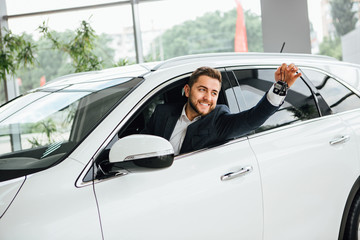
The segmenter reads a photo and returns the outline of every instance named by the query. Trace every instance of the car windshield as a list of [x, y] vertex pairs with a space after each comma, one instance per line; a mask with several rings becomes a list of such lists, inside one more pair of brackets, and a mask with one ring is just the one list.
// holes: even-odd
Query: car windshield
[[139, 84], [142, 79], [138, 78], [122, 78], [116, 79], [73, 84], [66, 83], [39, 89], [22, 96], [4, 105], [0, 109], [0, 181], [2, 181], [22, 176], [42, 170], [56, 164], [72, 151], [113, 108], [113, 107], [119, 103], [128, 92]]

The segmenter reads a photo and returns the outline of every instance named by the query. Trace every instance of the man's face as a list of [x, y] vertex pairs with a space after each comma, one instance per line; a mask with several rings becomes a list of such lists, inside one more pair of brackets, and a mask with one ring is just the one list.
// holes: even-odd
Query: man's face
[[221, 87], [219, 80], [202, 74], [190, 89], [190, 85], [185, 85], [184, 89], [186, 97], [188, 97], [188, 100], [186, 108], [186, 113], [189, 119], [191, 120], [199, 115], [203, 116], [209, 114], [216, 106], [216, 104]]

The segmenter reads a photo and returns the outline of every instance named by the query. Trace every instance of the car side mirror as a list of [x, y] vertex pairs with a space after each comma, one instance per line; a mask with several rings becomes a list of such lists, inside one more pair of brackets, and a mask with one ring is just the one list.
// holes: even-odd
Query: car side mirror
[[172, 146], [170, 142], [165, 139], [161, 137], [151, 135], [135, 134], [119, 139], [111, 148], [109, 154], [109, 163], [115, 163], [131, 161], [135, 164], [142, 167], [155, 168], [163, 168], [171, 166], [173, 162], [174, 158], [174, 151]]

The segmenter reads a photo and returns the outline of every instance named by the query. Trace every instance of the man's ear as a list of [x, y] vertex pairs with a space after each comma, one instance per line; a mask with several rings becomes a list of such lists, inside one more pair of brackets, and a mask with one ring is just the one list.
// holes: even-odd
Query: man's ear
[[190, 91], [190, 87], [187, 83], [184, 87], [184, 92], [186, 97], [189, 97]]

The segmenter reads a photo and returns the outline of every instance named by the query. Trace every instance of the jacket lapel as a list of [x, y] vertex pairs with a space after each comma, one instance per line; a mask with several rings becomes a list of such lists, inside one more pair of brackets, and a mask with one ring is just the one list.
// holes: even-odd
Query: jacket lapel
[[182, 108], [183, 107], [181, 107], [172, 112], [168, 118], [165, 125], [164, 136], [165, 139], [169, 140], [177, 122], [181, 114]]

